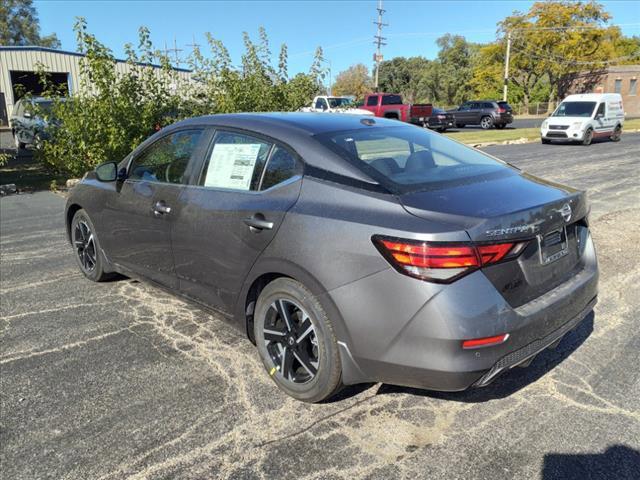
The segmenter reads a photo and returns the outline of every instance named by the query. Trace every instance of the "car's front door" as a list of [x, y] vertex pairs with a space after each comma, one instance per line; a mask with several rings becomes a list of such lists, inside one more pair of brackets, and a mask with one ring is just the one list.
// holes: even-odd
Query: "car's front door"
[[245, 278], [259, 255], [273, 239], [286, 213], [298, 198], [301, 186], [302, 163], [291, 150], [268, 139], [245, 132], [218, 130], [205, 158], [197, 184], [184, 188], [179, 197], [180, 214], [176, 219], [172, 233], [172, 244], [180, 290], [185, 294], [223, 310], [231, 311]]
[[594, 119], [594, 131], [597, 136], [606, 136], [611, 134], [615, 126], [615, 121], [616, 119], [609, 115], [607, 109], [606, 102], [601, 102], [598, 107]]
[[104, 249], [113, 263], [171, 288], [177, 287], [170, 237], [173, 220], [179, 215], [178, 198], [190, 175], [199, 146], [203, 138], [204, 129], [188, 129], [177, 131], [164, 136], [134, 156], [130, 163], [126, 180], [121, 185], [117, 194], [110, 198], [103, 212], [104, 223], [112, 230], [103, 239]]

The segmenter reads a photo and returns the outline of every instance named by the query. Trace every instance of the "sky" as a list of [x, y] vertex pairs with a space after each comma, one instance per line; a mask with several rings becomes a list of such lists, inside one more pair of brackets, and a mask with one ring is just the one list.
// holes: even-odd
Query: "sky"
[[[181, 55], [186, 56], [192, 49], [189, 45], [195, 42], [205, 48], [205, 31], [225, 43], [237, 65], [243, 52], [242, 32], [246, 31], [257, 41], [259, 26], [265, 26], [277, 66], [277, 53], [282, 42], [288, 45], [290, 75], [309, 69], [316, 46], [322, 46], [333, 76], [355, 63], [363, 63], [371, 68], [374, 50], [373, 39], [375, 32], [376, 0], [348, 1], [169, 1], [78, 1], [40, 0], [34, 2], [39, 15], [42, 36], [55, 31], [62, 44], [62, 49], [74, 51], [77, 46], [72, 28], [76, 16], [86, 17], [89, 30], [119, 58], [124, 57], [123, 46], [128, 42], [137, 45], [137, 30], [142, 24], [150, 29], [152, 42], [159, 48], [172, 47], [175, 39]], [[432, 60], [437, 54], [436, 38], [445, 33], [461, 34], [472, 42], [487, 42], [496, 38], [496, 23], [514, 11], [527, 11], [533, 1], [485, 1], [479, 0], [457, 1], [386, 1], [383, 22], [390, 24], [382, 30], [388, 44], [381, 50], [386, 60], [400, 55], [407, 57], [421, 55]], [[601, 2], [613, 17], [611, 23], [620, 24], [625, 35], [640, 35], [640, 11], [637, 0]]]

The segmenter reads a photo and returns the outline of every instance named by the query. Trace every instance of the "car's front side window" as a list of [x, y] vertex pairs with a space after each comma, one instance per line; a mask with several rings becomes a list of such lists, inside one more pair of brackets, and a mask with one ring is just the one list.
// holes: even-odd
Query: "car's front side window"
[[155, 142], [140, 155], [133, 159], [129, 169], [129, 179], [151, 181], [176, 184], [187, 184], [186, 172], [190, 159], [197, 146], [202, 134], [202, 130], [186, 130], [170, 134]]
[[215, 136], [214, 145], [205, 163], [199, 185], [208, 187], [241, 190], [246, 191], [258, 189], [263, 168], [273, 145], [272, 143], [241, 133], [220, 131]]

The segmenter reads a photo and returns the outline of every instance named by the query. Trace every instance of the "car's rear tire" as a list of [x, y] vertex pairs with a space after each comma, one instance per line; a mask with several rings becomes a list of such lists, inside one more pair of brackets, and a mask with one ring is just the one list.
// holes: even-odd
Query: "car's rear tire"
[[617, 142], [621, 140], [622, 129], [621, 125], [617, 125], [613, 133], [610, 137], [610, 140], [614, 142]]
[[587, 146], [588, 146], [592, 143], [593, 137], [593, 131], [590, 127], [585, 133], [582, 141], [582, 145]]
[[459, 128], [464, 128], [465, 126], [465, 124], [461, 123], [456, 123], [456, 127]]
[[254, 314], [254, 336], [260, 357], [268, 374], [281, 390], [296, 399], [307, 402], [318, 402], [333, 396], [341, 387], [341, 368], [336, 337], [330, 320], [317, 299], [306, 287], [291, 278], [281, 277], [268, 284], [259, 295]]
[[82, 273], [91, 281], [98, 282], [108, 280], [113, 275], [105, 271], [105, 261], [101, 252], [99, 241], [94, 226], [85, 210], [81, 209], [75, 213], [71, 223], [71, 241], [75, 254], [76, 261]]
[[480, 121], [480, 125], [482, 129], [486, 130], [492, 128], [493, 124], [493, 119], [489, 116], [483, 116]]
[[506, 124], [495, 124], [495, 127], [498, 129], [504, 129], [506, 126]]

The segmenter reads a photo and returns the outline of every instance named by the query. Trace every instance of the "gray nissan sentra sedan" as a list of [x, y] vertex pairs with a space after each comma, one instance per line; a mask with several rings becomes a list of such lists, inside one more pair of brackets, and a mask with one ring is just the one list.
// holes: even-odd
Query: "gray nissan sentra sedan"
[[556, 344], [594, 308], [597, 293], [598, 267], [587, 219], [589, 209], [584, 192], [536, 178], [488, 155], [424, 129], [391, 120], [345, 115], [307, 113], [218, 115], [185, 120], [157, 132], [123, 160], [98, 166], [72, 190], [66, 206], [67, 231], [80, 269], [88, 279], [99, 282], [115, 272], [144, 279], [223, 313], [255, 342], [267, 375], [287, 394], [310, 403], [330, 397], [343, 385], [374, 381], [450, 392], [488, 385], [497, 375], [517, 365], [527, 365], [537, 353]]

